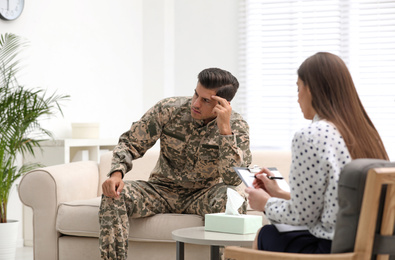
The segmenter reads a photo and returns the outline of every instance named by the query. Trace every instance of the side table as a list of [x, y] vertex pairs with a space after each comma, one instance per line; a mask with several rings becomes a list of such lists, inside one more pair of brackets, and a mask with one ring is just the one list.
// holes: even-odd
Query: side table
[[172, 237], [176, 242], [177, 255], [176, 253], [177, 260], [184, 260], [184, 243], [196, 244], [203, 245], [210, 245], [210, 260], [219, 260], [220, 256], [219, 251], [220, 247], [232, 245], [237, 246], [247, 247], [251, 248], [256, 235], [255, 233], [251, 234], [236, 234], [216, 232], [209, 231], [205, 231], [204, 226], [197, 227], [193, 227], [180, 229], [172, 231]]

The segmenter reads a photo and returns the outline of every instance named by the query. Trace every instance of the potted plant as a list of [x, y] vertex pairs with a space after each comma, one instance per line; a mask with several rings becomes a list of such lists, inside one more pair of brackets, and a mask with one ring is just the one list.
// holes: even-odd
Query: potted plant
[[[0, 228], [5, 227], [5, 223], [12, 223], [16, 222], [7, 219], [7, 205], [10, 192], [16, 180], [24, 173], [38, 166], [37, 164], [25, 164], [21, 166], [17, 166], [17, 159], [19, 154], [23, 155], [30, 154], [34, 155], [33, 147], [40, 147], [40, 142], [51, 137], [51, 132], [43, 128], [40, 124], [40, 119], [47, 119], [59, 112], [61, 112], [60, 101], [67, 99], [68, 95], [48, 95], [45, 90], [38, 88], [32, 89], [19, 85], [16, 77], [19, 70], [20, 59], [18, 59], [20, 51], [27, 45], [25, 40], [18, 36], [13, 34], [5, 34], [0, 36]], [[5, 238], [8, 244], [11, 233], [5, 236], [0, 234], [0, 239]]]

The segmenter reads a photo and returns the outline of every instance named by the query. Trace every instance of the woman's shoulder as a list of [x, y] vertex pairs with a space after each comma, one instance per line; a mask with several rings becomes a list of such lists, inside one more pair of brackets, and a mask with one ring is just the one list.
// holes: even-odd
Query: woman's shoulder
[[342, 138], [339, 132], [335, 126], [331, 123], [325, 120], [318, 120], [314, 121], [309, 125], [298, 130], [295, 134], [294, 139], [301, 139], [305, 140], [309, 142], [318, 142], [321, 140], [333, 140], [333, 138]]
[[311, 131], [328, 133], [329, 132], [338, 132], [337, 128], [331, 123], [325, 120], [319, 120], [312, 122], [307, 128]]
[[325, 120], [316, 120], [318, 121], [314, 121], [310, 124], [298, 130], [297, 133], [302, 134], [309, 135], [317, 133], [326, 132], [337, 131], [336, 127], [331, 123]]

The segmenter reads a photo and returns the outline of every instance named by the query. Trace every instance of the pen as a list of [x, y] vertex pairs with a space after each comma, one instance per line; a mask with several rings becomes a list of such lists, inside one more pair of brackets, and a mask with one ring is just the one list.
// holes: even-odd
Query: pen
[[279, 179], [277, 180], [281, 180], [284, 178], [282, 177], [270, 176], [266, 176], [270, 179], [273, 180]]
[[[278, 180], [276, 179], [281, 180], [285, 178], [281, 177], [273, 176], [269, 176], [265, 175], [268, 176], [266, 177], [272, 180]], [[254, 175], [254, 178], [256, 178], [256, 175]]]
[[[252, 173], [256, 173], [260, 172], [261, 169], [256, 165], [255, 165], [251, 167], [249, 166], [247, 167], [250, 172]], [[268, 176], [265, 174], [269, 179], [274, 180], [279, 179], [277, 180], [281, 180], [284, 178], [282, 177], [272, 176]], [[255, 178], [256, 178], [255, 174], [254, 177]]]

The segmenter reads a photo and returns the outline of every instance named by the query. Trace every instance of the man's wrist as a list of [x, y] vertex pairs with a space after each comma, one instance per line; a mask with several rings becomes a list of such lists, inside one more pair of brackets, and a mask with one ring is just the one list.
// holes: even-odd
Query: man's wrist
[[230, 126], [228, 127], [220, 128], [219, 131], [221, 135], [231, 135], [233, 134]]
[[121, 171], [115, 171], [111, 173], [110, 176], [110, 177], [121, 178], [122, 180], [123, 176], [123, 175]]

